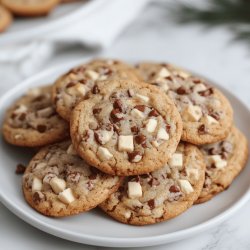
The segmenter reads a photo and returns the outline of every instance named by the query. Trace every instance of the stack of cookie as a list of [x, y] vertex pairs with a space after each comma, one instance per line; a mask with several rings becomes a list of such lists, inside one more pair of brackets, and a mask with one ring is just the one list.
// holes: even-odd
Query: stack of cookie
[[3, 133], [7, 142], [15, 145], [35, 148], [39, 151], [31, 160], [23, 176], [23, 193], [28, 204], [41, 213], [48, 216], [65, 216], [87, 211], [97, 206], [117, 220], [127, 224], [142, 225], [157, 223], [177, 216], [195, 204], [205, 202], [228, 187], [246, 164], [248, 150], [246, 137], [233, 125], [233, 112], [229, 102], [220, 91], [213, 87], [205, 80], [179, 68], [168, 64], [142, 63], [134, 67], [117, 60], [94, 60], [74, 68], [62, 76], [52, 85], [29, 90], [26, 95], [17, 100], [7, 112], [3, 127]]
[[13, 19], [13, 15], [17, 16], [26, 17], [34, 17], [48, 15], [55, 7], [61, 3], [66, 3], [71, 2], [77, 0], [41, 0], [43, 1], [35, 0], [29, 0], [31, 1], [23, 0], [0, 0], [0, 33], [6, 30], [11, 24]]

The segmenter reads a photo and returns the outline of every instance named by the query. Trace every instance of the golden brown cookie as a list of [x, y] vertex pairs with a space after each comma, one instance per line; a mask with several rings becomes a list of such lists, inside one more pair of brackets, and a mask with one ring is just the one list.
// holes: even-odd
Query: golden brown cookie
[[6, 30], [10, 25], [12, 23], [12, 19], [13, 19], [11, 14], [7, 9], [0, 5], [0, 32], [2, 32]]
[[151, 173], [139, 176], [126, 177], [123, 183], [117, 192], [113, 193], [106, 201], [99, 205], [101, 209], [118, 221], [128, 224], [139, 225], [153, 224], [159, 222], [166, 221], [179, 215], [188, 209], [198, 197], [202, 189], [205, 173], [205, 163], [202, 155], [198, 148], [190, 144], [184, 143], [180, 143], [176, 152], [164, 167]]
[[61, 118], [56, 112], [52, 104], [51, 97], [51, 86], [45, 86], [32, 89], [23, 96], [18, 99], [7, 111], [3, 125], [3, 134], [6, 141], [13, 145], [31, 147], [37, 147], [64, 140], [65, 138], [69, 137], [69, 128], [68, 123]]
[[207, 81], [173, 65], [168, 64], [146, 63], [137, 64], [137, 70], [143, 77], [145, 81], [157, 86], [170, 97], [173, 99], [181, 115], [183, 122], [183, 129], [182, 140], [198, 145], [214, 143], [222, 140], [226, 138], [230, 132], [233, 122], [233, 112], [230, 103], [222, 93], [217, 89], [211, 86]]
[[201, 146], [201, 150], [205, 157], [206, 165], [206, 174], [204, 186], [199, 198], [196, 202], [197, 204], [205, 202], [209, 200], [219, 193], [223, 191], [228, 188], [233, 181], [235, 179], [245, 166], [248, 158], [248, 143], [246, 137], [235, 127], [233, 127], [231, 132], [227, 138], [223, 141], [213, 144]]
[[20, 16], [37, 16], [46, 15], [58, 4], [60, 0], [1, 0], [1, 3], [14, 14]]
[[158, 88], [142, 82], [136, 82], [129, 80], [112, 80], [97, 82], [92, 89], [92, 97], [79, 103], [74, 110], [71, 117], [71, 137], [74, 145], [80, 156], [90, 164], [109, 174], [122, 176], [142, 174], [150, 172], [160, 168], [164, 165], [175, 151], [179, 142], [182, 131], [182, 123], [181, 118], [176, 108], [171, 99], [161, 92]]
[[88, 94], [92, 89], [96, 82], [104, 80], [119, 79], [126, 79], [137, 80], [138, 78], [137, 74], [133, 68], [124, 63], [120, 61], [114, 60], [105, 60], [97, 59], [85, 64], [79, 66], [72, 69], [67, 73], [60, 77], [55, 83], [53, 87], [53, 101], [56, 107], [57, 112], [66, 120], [70, 121], [70, 116], [72, 111], [77, 104], [82, 100], [86, 98]]
[[120, 184], [122, 178], [107, 175], [88, 165], [76, 154], [70, 141], [66, 141], [58, 144], [51, 145], [41, 149], [32, 159], [27, 168], [23, 177], [23, 190], [25, 198], [29, 205], [44, 215], [58, 217], [72, 215], [87, 211], [95, 207], [109, 197], [109, 195], [116, 191]]

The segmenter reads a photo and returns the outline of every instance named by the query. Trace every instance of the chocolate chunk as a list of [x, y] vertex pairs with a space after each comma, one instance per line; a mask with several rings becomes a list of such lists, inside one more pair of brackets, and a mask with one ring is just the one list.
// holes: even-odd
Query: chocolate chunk
[[33, 194], [32, 198], [34, 203], [37, 204], [40, 202], [41, 202], [45, 201], [46, 195], [39, 191], [37, 191]]
[[94, 137], [97, 142], [102, 145], [103, 143], [98, 133], [99, 132], [94, 132]]
[[150, 209], [154, 209], [155, 207], [155, 203], [154, 199], [152, 199], [147, 202], [147, 203], [150, 208]]
[[26, 166], [25, 166], [22, 164], [18, 164], [16, 167], [15, 173], [18, 174], [23, 174], [25, 172]]
[[196, 84], [202, 83], [201, 82], [201, 80], [199, 79], [193, 79], [193, 83]]
[[135, 136], [135, 142], [140, 145], [147, 143], [146, 142], [146, 136], [142, 135], [139, 135]]
[[199, 95], [206, 97], [212, 95], [213, 94], [213, 90], [214, 89], [210, 88], [209, 89], [202, 91], [197, 92], [199, 93]]
[[24, 121], [26, 117], [26, 113], [21, 113], [18, 118], [20, 121]]
[[221, 150], [218, 148], [210, 148], [208, 151], [209, 155], [216, 155], [221, 154]]
[[137, 105], [133, 108], [140, 110], [138, 111], [144, 112], [146, 107], [145, 105]]
[[210, 113], [210, 115], [211, 116], [218, 121], [220, 120], [220, 116], [218, 112], [214, 112]]
[[153, 109], [152, 109], [148, 115], [150, 118], [151, 116], [155, 117], [159, 116], [159, 112], [157, 110]]
[[180, 192], [180, 188], [178, 186], [174, 185], [172, 185], [171, 187], [170, 185], [169, 191], [173, 193], [175, 193]]
[[37, 125], [37, 128], [38, 132], [43, 133], [46, 131], [47, 127], [44, 125]]
[[75, 183], [78, 183], [80, 179], [81, 176], [79, 172], [69, 172], [67, 176], [67, 181]]
[[131, 129], [131, 133], [132, 131], [135, 135], [136, 134], [140, 131], [139, 130], [137, 126], [132, 126]]
[[70, 88], [75, 86], [77, 84], [74, 82], [69, 82], [66, 86], [66, 88]]
[[113, 106], [114, 108], [119, 110], [121, 113], [123, 110], [123, 105], [120, 99], [116, 99], [114, 102]]
[[111, 118], [115, 123], [120, 121], [124, 119], [124, 115], [121, 113], [119, 109], [113, 109], [110, 114]]
[[142, 156], [141, 152], [137, 151], [133, 151], [135, 152], [128, 153], [128, 158], [130, 162], [139, 162], [141, 160]]
[[36, 97], [31, 101], [34, 102], [39, 102], [45, 99], [45, 96], [44, 95], [40, 95]]
[[78, 81], [80, 84], [86, 84], [87, 82], [87, 80], [86, 79], [82, 79]]
[[166, 131], [169, 133], [171, 129], [171, 125], [167, 124], [166, 125]]
[[97, 85], [95, 85], [92, 90], [93, 95], [94, 94], [98, 94], [100, 91]]
[[177, 94], [182, 95], [188, 94], [187, 90], [183, 87], [179, 87], [176, 91]]
[[100, 108], [95, 108], [94, 110], [93, 108], [93, 113], [94, 115], [98, 114], [103, 110]]
[[202, 135], [207, 133], [207, 130], [204, 124], [203, 124], [199, 126], [198, 131], [199, 134]]
[[135, 96], [134, 95], [134, 91], [132, 90], [128, 90], [127, 92], [129, 97]]
[[168, 76], [164, 78], [168, 80], [171, 81], [173, 80], [171, 76]]

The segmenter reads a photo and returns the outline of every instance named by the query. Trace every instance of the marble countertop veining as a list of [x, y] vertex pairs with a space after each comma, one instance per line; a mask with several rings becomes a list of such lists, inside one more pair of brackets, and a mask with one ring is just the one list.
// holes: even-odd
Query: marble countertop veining
[[[231, 90], [250, 108], [250, 52], [244, 44], [240, 43], [230, 43], [231, 34], [228, 30], [222, 27], [211, 30], [207, 30], [198, 25], [181, 26], [173, 22], [166, 9], [170, 1], [158, 0], [148, 5], [141, 15], [122, 33], [113, 46], [104, 51], [94, 54], [99, 56], [121, 58], [133, 62], [140, 60], [145, 60], [168, 61], [187, 68], [207, 77]], [[249, 225], [250, 221], [250, 201], [229, 219], [220, 225], [200, 234], [188, 239], [162, 246], [152, 247], [143, 247], [144, 250], [152, 249], [159, 250], [167, 249], [176, 250], [184, 250], [189, 249], [196, 250], [212, 250], [216, 249], [225, 250], [235, 249], [244, 250], [250, 249]], [[99, 247], [85, 246], [80, 244], [74, 243], [51, 236], [32, 227], [15, 216], [0, 204], [0, 222], [1, 247], [6, 250], [13, 249], [25, 250], [34, 249], [38, 250], [48, 249], [59, 250], [68, 249], [74, 250], [81, 249], [88, 249], [99, 250], [105, 248]], [[63, 62], [82, 58], [87, 55], [91, 55], [92, 52], [87, 52], [77, 47], [73, 49], [68, 49], [58, 54], [46, 65], [45, 69]], [[0, 88], [1, 92], [6, 91], [6, 87], [11, 85], [6, 81]]]

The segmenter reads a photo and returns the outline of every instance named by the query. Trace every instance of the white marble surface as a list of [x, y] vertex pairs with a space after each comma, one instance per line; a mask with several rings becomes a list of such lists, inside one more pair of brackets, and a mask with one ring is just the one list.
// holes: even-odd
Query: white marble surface
[[[122, 58], [129, 61], [150, 60], [170, 61], [199, 73], [213, 80], [231, 90], [244, 102], [250, 107], [250, 52], [244, 44], [238, 43], [230, 43], [231, 34], [225, 28], [220, 28], [210, 31], [203, 29], [200, 25], [180, 26], [172, 23], [171, 19], [166, 10], [168, 1], [156, 1], [147, 7], [134, 23], [120, 36], [112, 47], [97, 54], [100, 56]], [[209, 250], [216, 249], [224, 250], [229, 249], [236, 249], [245, 250], [250, 249], [249, 225], [250, 221], [250, 201], [228, 220], [222, 224], [204, 233], [202, 233], [193, 238], [162, 246], [142, 249], [154, 249], [158, 250], [169, 249], [184, 249], [182, 250], [190, 249], [194, 250], [199, 249]], [[34, 249], [103, 249], [100, 247], [92, 247], [74, 243], [53, 237], [30, 226], [15, 216], [0, 204], [0, 230], [1, 248], [6, 250], [13, 249], [25, 250]], [[87, 55], [92, 54], [92, 52], [87, 52], [79, 48], [63, 50], [53, 58], [45, 68], [47, 68], [65, 61], [82, 58]], [[1, 82], [0, 89], [2, 94], [13, 85], [17, 83], [16, 79], [20, 79], [22, 76], [16, 76], [9, 78], [0, 76]]]

